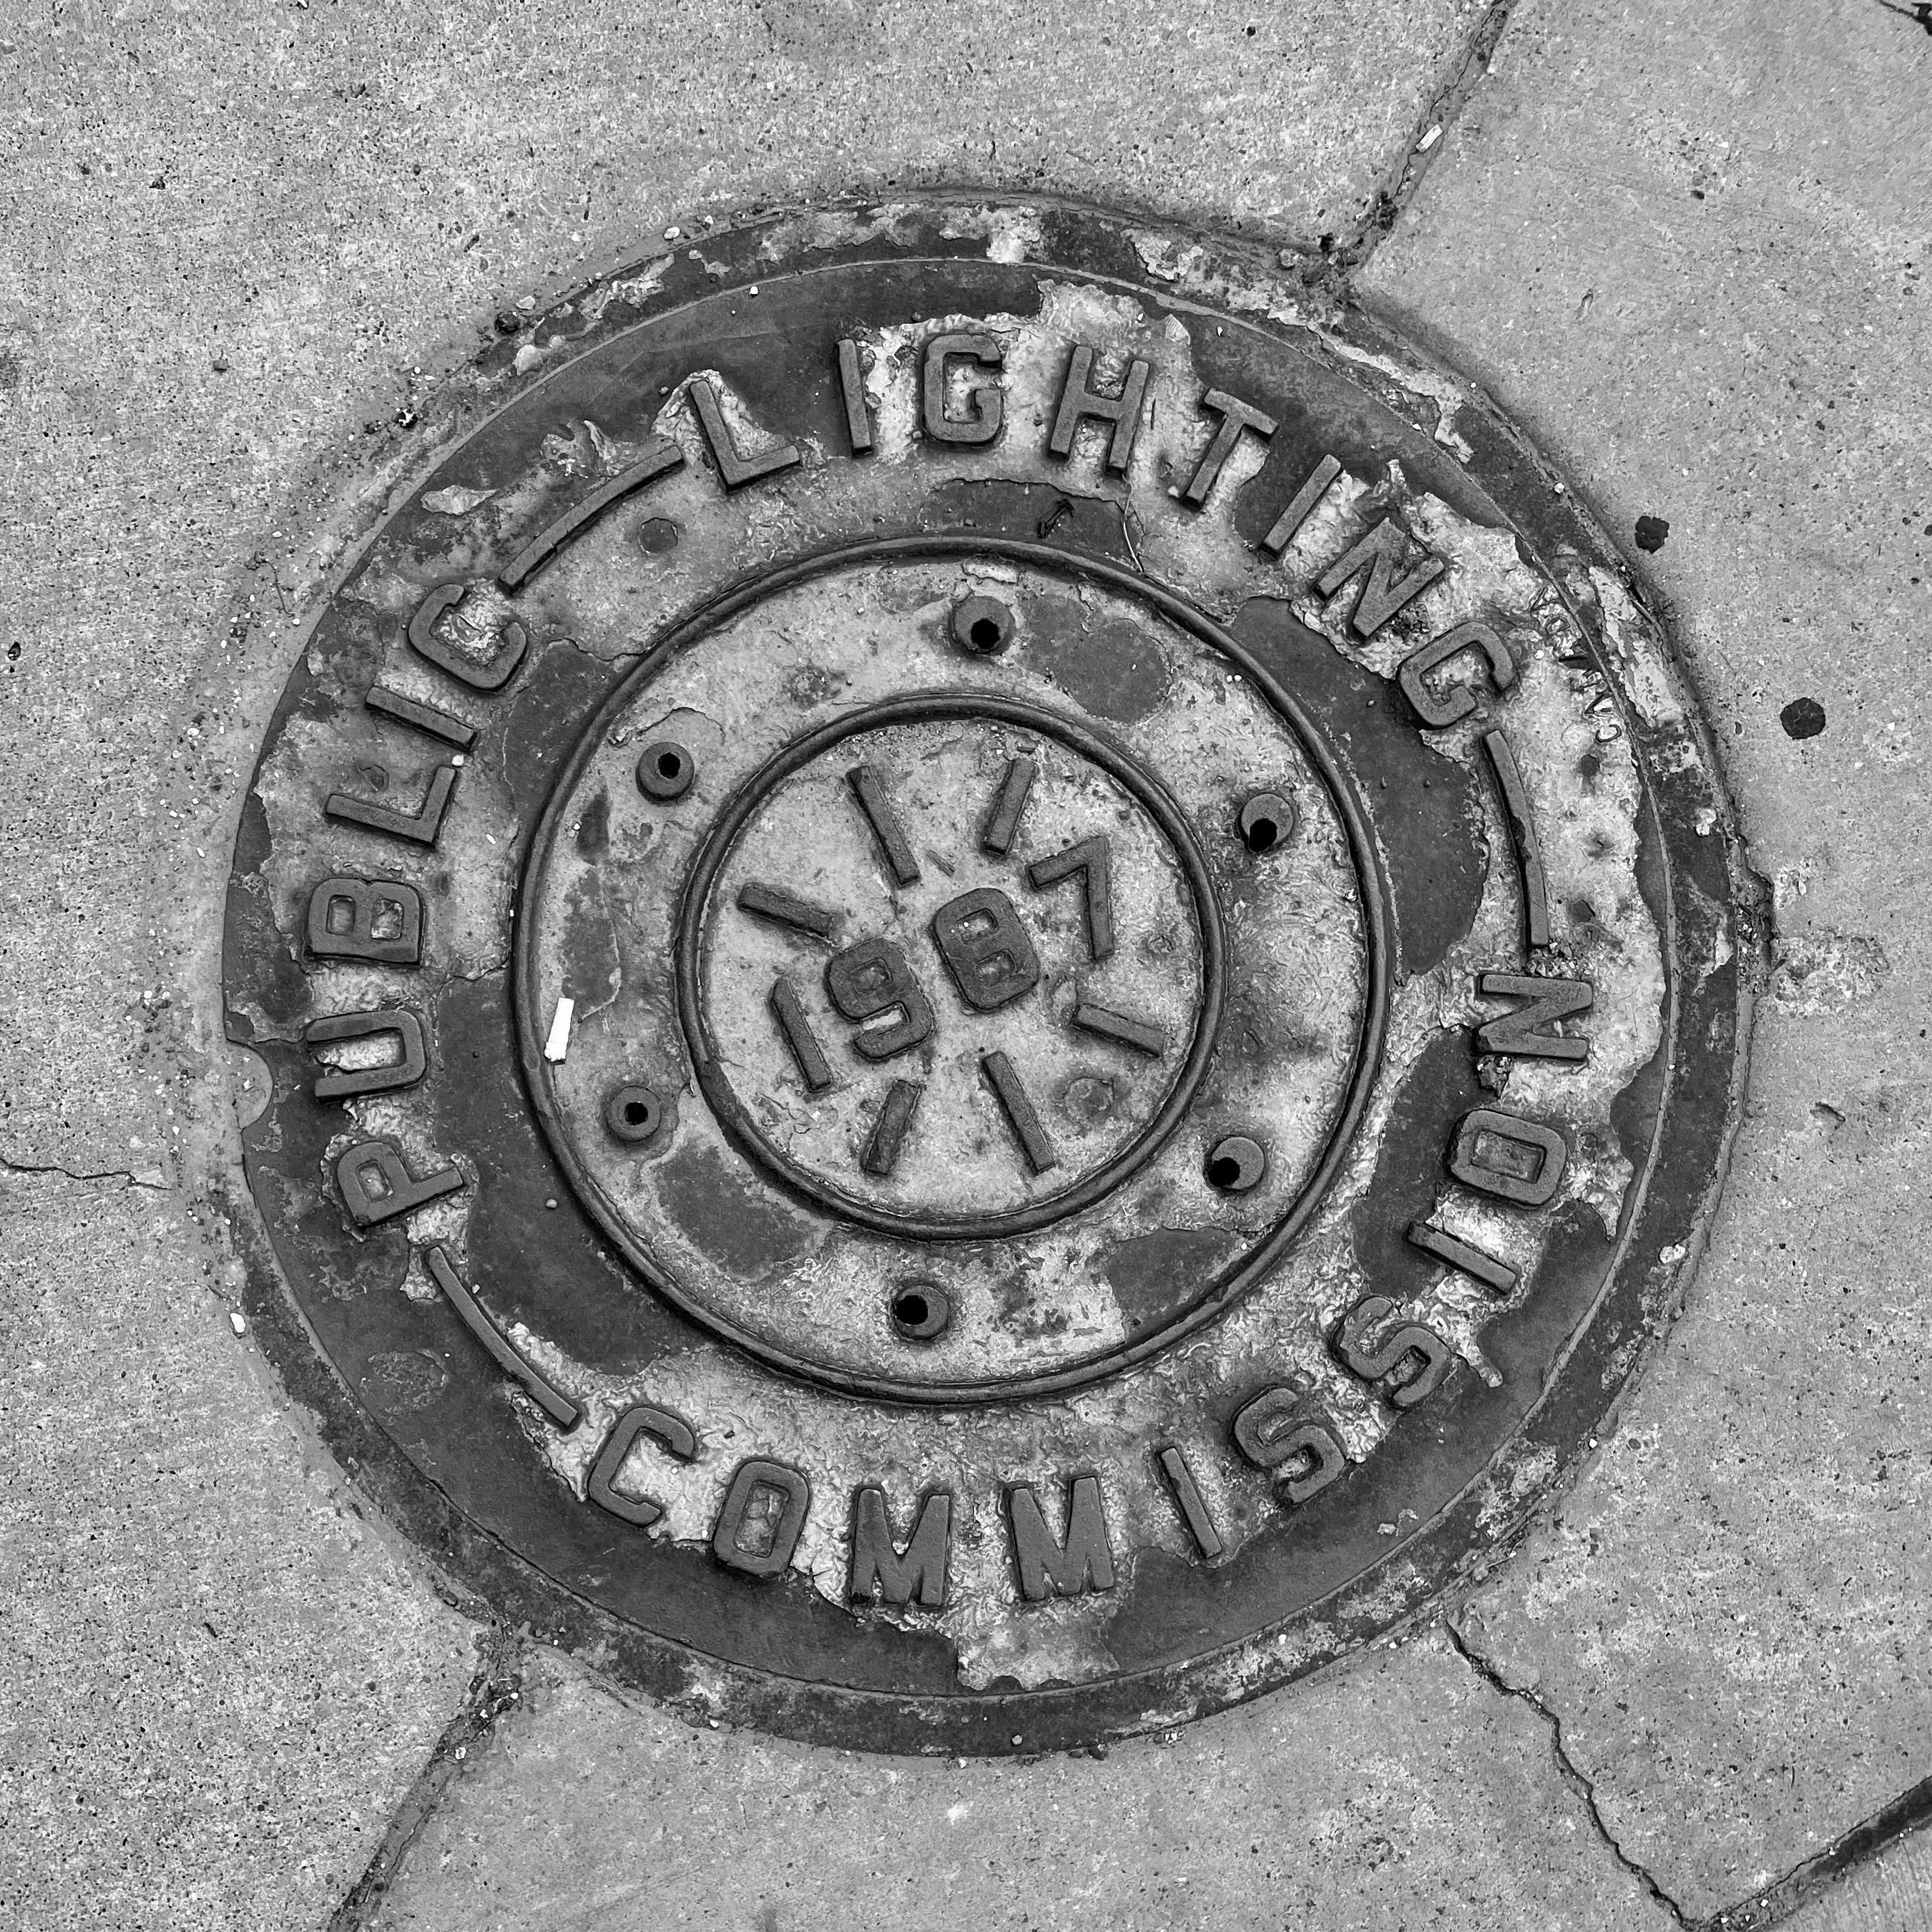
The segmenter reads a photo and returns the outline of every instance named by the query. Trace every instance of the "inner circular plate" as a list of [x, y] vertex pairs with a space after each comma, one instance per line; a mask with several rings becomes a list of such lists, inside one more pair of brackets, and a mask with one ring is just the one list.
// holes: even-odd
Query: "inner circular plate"
[[[1343, 1153], [1370, 1086], [1386, 994], [1388, 913], [1366, 822], [1318, 734], [1225, 632], [1172, 598], [1041, 549], [940, 538], [857, 546], [761, 586], [666, 642], [587, 725], [533, 840], [518, 916], [523, 1061], [545, 1126], [584, 1202], [658, 1290], [767, 1360], [842, 1387], [923, 1400], [1004, 1400], [1102, 1374], [1207, 1318], [1289, 1242]], [[929, 1276], [944, 1240], [949, 1319], [914, 1337], [893, 1312], [903, 1283]], [[664, 1095], [676, 1118], [643, 1142], [610, 1130], [610, 1096], [638, 1085]], [[957, 617], [997, 593], [1010, 634], [996, 656], [962, 647]], [[1262, 1169], [1230, 1188], [1214, 1170], [1216, 1149], [1240, 1135], [1266, 1150]], [[1279, 840], [1256, 839], [1250, 802], [1280, 802]], [[656, 796], [664, 746], [679, 748], [676, 795]], [[550, 1052], [559, 1001], [573, 1009], [566, 1055]]]
[[1150, 778], [1112, 747], [1049, 712], [986, 695], [933, 692], [871, 707], [796, 740], [725, 811], [686, 888], [680, 949], [682, 1020], [706, 1096], [742, 1144], [804, 1194], [868, 1227], [925, 1238], [980, 1239], [1028, 1232], [1102, 1196], [1178, 1122], [1212, 1052], [1222, 994], [1220, 916], [1192, 827]]

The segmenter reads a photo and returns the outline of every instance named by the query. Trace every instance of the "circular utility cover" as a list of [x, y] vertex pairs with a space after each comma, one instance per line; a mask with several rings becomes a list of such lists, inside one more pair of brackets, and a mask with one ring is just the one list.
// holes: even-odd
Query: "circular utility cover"
[[1680, 1284], [1720, 1168], [1739, 1046], [1729, 821], [1684, 687], [1600, 536], [1494, 412], [1360, 318], [1330, 310], [1242, 248], [1052, 205], [939, 202], [777, 219], [648, 259], [529, 321], [445, 394], [429, 452], [317, 617], [267, 738], [238, 836], [225, 954], [229, 1027], [272, 1073], [245, 1161], [277, 1265], [257, 1271], [255, 1312], [286, 1373], [400, 1521], [505, 1614], [693, 1708], [853, 1746], [927, 1750], [1052, 1749], [1179, 1721], [1300, 1674], [1377, 1635], [1480, 1569], [1592, 1439]]

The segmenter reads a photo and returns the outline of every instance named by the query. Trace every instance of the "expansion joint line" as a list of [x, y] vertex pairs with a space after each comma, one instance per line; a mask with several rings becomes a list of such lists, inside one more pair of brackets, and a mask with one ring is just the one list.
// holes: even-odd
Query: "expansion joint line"
[[1353, 234], [1342, 240], [1323, 236], [1321, 252], [1329, 263], [1350, 277], [1360, 272], [1412, 199], [1424, 176], [1445, 144], [1445, 137], [1487, 74], [1516, 0], [1492, 0], [1471, 32], [1447, 80], [1431, 97], [1373, 194]]
[[440, 1738], [427, 1762], [400, 1802], [380, 1844], [359, 1881], [331, 1916], [326, 1932], [366, 1932], [376, 1924], [386, 1896], [401, 1869], [406, 1856], [450, 1787], [466, 1767], [471, 1752], [487, 1738], [500, 1718], [522, 1707], [526, 1646], [519, 1634], [496, 1625], [484, 1628], [477, 1636], [477, 1664], [463, 1702]]
[[1452, 1618], [1444, 1618], [1442, 1626], [1449, 1642], [1481, 1680], [1504, 1696], [1519, 1700], [1534, 1709], [1548, 1726], [1553, 1758], [1564, 1782], [1581, 1799], [1596, 1832], [1619, 1865], [1642, 1885], [1651, 1896], [1670, 1914], [1673, 1922], [1687, 1932], [1700, 1932], [1697, 1922], [1692, 1921], [1644, 1866], [1629, 1856], [1602, 1816], [1593, 1785], [1570, 1759], [1564, 1740], [1561, 1718], [1528, 1688], [1510, 1683], [1465, 1640]]

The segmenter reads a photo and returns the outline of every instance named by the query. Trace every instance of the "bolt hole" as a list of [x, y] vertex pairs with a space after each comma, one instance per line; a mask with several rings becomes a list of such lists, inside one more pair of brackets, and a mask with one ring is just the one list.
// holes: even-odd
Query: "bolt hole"
[[935, 1285], [925, 1281], [903, 1285], [894, 1292], [889, 1306], [893, 1327], [904, 1339], [922, 1342], [934, 1340], [950, 1323], [951, 1307], [949, 1297]]
[[1266, 1172], [1267, 1158], [1264, 1149], [1255, 1140], [1244, 1135], [1225, 1138], [1211, 1149], [1204, 1166], [1204, 1175], [1209, 1184], [1218, 1191], [1232, 1194], [1248, 1192], [1259, 1183]]
[[1271, 852], [1284, 843], [1294, 830], [1297, 820], [1292, 802], [1276, 793], [1265, 792], [1253, 795], [1243, 806], [1238, 818], [1238, 828], [1244, 844], [1250, 852], [1259, 855]]
[[661, 1124], [663, 1112], [656, 1094], [646, 1087], [628, 1084], [616, 1088], [608, 1098], [604, 1112], [606, 1126], [614, 1138], [631, 1144], [644, 1142], [655, 1136]]
[[645, 795], [662, 803], [674, 801], [689, 790], [695, 776], [695, 760], [688, 749], [674, 741], [660, 741], [645, 746], [640, 756], [636, 769], [638, 784]]
[[998, 655], [1008, 649], [1016, 630], [1012, 612], [1001, 601], [988, 596], [976, 596], [964, 598], [952, 610], [950, 622], [953, 640], [962, 649], [972, 655], [983, 656]]

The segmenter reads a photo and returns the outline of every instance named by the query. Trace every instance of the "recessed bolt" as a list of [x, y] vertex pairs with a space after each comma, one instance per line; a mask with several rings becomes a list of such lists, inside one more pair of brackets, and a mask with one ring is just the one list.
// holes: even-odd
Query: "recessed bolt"
[[926, 1280], [903, 1282], [893, 1290], [890, 1305], [890, 1316], [894, 1328], [902, 1338], [916, 1342], [929, 1342], [937, 1338], [950, 1324], [952, 1310], [950, 1297], [935, 1284]]
[[615, 1088], [607, 1099], [604, 1116], [608, 1130], [619, 1141], [634, 1144], [646, 1141], [656, 1133], [662, 1120], [662, 1108], [656, 1094], [646, 1087], [627, 1084]]
[[1287, 841], [1295, 829], [1298, 818], [1292, 802], [1282, 795], [1270, 790], [1254, 794], [1243, 806], [1238, 818], [1238, 827], [1244, 842], [1250, 851], [1259, 855], [1275, 850]]
[[687, 793], [694, 780], [696, 769], [694, 758], [686, 748], [674, 741], [661, 740], [646, 745], [640, 754], [636, 769], [637, 783], [644, 794], [662, 803], [674, 801]]
[[1222, 1192], [1232, 1194], [1245, 1193], [1257, 1186], [1267, 1172], [1267, 1155], [1260, 1143], [1246, 1136], [1234, 1136], [1222, 1138], [1211, 1148], [1204, 1166], [1204, 1174], [1210, 1186]]
[[992, 656], [1002, 654], [1012, 644], [1017, 628], [1010, 608], [995, 598], [974, 595], [961, 600], [951, 613], [950, 626], [953, 639], [961, 649], [974, 656]]

